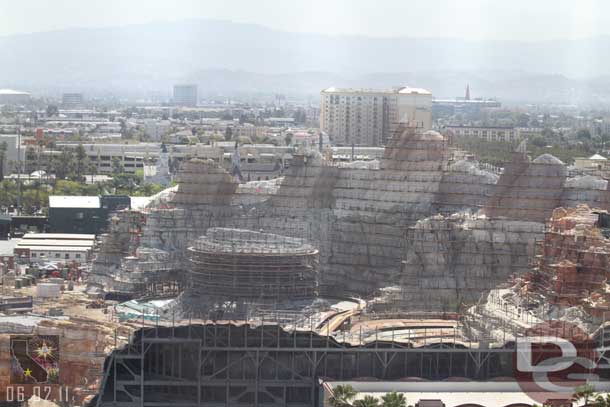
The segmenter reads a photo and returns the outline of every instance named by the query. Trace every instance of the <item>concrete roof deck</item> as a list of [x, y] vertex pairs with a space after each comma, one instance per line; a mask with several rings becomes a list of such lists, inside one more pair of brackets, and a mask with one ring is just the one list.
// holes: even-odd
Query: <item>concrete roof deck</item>
[[72, 247], [91, 247], [95, 244], [93, 240], [82, 240], [44, 239], [23, 239], [17, 244], [17, 248], [23, 248], [31, 246], [42, 246], [55, 247], [59, 246]]
[[95, 240], [95, 234], [79, 234], [57, 233], [26, 233], [23, 237], [23, 239], [27, 240], [31, 239], [50, 240], [50, 239], [55, 240]]
[[62, 196], [54, 195], [49, 197], [49, 208], [100, 208], [100, 196]]

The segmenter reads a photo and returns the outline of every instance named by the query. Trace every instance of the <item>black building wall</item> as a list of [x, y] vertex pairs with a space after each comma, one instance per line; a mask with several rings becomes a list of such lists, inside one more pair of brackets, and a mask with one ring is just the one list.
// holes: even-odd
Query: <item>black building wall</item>
[[106, 227], [108, 218], [109, 210], [104, 208], [49, 208], [49, 228], [48, 232], [53, 233], [66, 233], [89, 234], [99, 234]]

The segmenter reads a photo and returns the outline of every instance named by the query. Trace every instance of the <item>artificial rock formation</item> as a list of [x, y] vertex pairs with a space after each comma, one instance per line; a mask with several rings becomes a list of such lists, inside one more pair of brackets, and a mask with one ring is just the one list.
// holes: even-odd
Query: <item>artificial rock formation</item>
[[386, 305], [396, 308], [396, 303], [406, 306], [413, 303], [421, 304], [422, 309], [456, 310], [462, 305], [476, 301], [481, 293], [505, 282], [508, 276], [529, 271], [529, 261], [534, 251], [535, 240], [543, 231], [543, 223], [501, 219], [489, 219], [484, 216], [461, 213], [447, 217], [440, 215], [419, 221], [408, 230], [404, 264], [400, 282], [401, 289], [386, 301]]
[[[556, 206], [581, 200], [608, 210], [610, 191], [590, 188], [588, 183], [566, 180], [566, 168], [559, 160], [546, 154], [530, 162], [522, 147], [499, 177], [481, 169], [473, 162], [453, 160], [453, 153], [444, 136], [433, 131], [423, 132], [409, 128], [402, 130], [388, 145], [378, 169], [338, 167], [315, 154], [296, 156], [278, 187], [254, 197], [253, 188], [238, 188], [235, 180], [212, 161], [194, 160], [185, 164], [177, 178], [180, 183], [174, 199], [167, 204], [147, 209], [145, 224], [142, 229], [140, 246], [169, 252], [178, 261], [186, 262], [188, 245], [212, 227], [227, 227], [258, 231], [308, 240], [320, 253], [319, 288], [333, 293], [369, 295], [379, 288], [395, 285], [403, 285], [401, 302], [417, 309], [429, 307], [422, 299], [440, 298], [429, 305], [456, 307], [461, 300], [469, 301], [493, 284], [527, 268], [528, 251], [534, 239], [542, 237], [543, 224]], [[481, 210], [483, 216], [468, 217]], [[450, 216], [456, 213], [464, 213], [454, 218]]]
[[567, 171], [565, 165], [558, 159], [548, 154], [543, 155], [530, 162], [525, 152], [514, 152], [512, 161], [506, 165], [504, 172], [499, 179], [493, 194], [483, 209], [484, 213], [493, 218], [500, 217], [527, 220], [538, 222], [544, 222], [550, 215], [553, 209], [561, 205], [561, 198]]
[[610, 296], [607, 289], [607, 281], [610, 276], [610, 244], [608, 225], [604, 224], [603, 219], [608, 217], [607, 213], [591, 210], [587, 205], [581, 205], [576, 208], [558, 208], [554, 210], [545, 230], [543, 239], [538, 242], [533, 270], [525, 274], [518, 282], [515, 288], [521, 297], [527, 297], [551, 306], [567, 308], [577, 306], [594, 315], [600, 315], [610, 308]]

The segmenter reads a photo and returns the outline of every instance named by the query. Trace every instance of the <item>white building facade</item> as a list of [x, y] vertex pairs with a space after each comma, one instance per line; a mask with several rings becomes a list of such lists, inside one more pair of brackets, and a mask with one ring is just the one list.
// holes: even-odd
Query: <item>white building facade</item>
[[331, 87], [321, 92], [320, 129], [327, 134], [335, 145], [381, 146], [386, 144], [400, 125], [412, 126], [426, 130], [431, 129], [432, 121], [432, 95], [429, 91], [418, 88], [403, 87], [387, 90], [361, 89], [344, 89]]

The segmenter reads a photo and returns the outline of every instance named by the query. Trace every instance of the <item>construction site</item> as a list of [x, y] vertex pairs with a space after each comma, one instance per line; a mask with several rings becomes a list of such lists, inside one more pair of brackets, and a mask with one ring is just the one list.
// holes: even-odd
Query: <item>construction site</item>
[[316, 261], [317, 250], [293, 238], [286, 238], [276, 235], [237, 229], [211, 228], [189, 248], [191, 266], [190, 273], [191, 281], [190, 290], [196, 293], [223, 298], [270, 298], [274, 300], [314, 296], [317, 266]]
[[[178, 184], [153, 197], [144, 209], [125, 209], [112, 214], [108, 230], [98, 241], [88, 275], [54, 299], [55, 307], [71, 309], [60, 317], [49, 315], [50, 305], [22, 287], [11, 295], [35, 297], [27, 320], [7, 313], [0, 337], [2, 360], [11, 360], [9, 343], [14, 335], [59, 335], [62, 355], [75, 355], [59, 368], [68, 384], [80, 390], [74, 404], [96, 406], [323, 406], [321, 381], [390, 382], [517, 382], [514, 343], [534, 330], [547, 336], [566, 337], [566, 326], [577, 326], [585, 339], [596, 345], [598, 365], [608, 364], [610, 293], [610, 186], [606, 180], [585, 176], [569, 176], [568, 166], [549, 154], [531, 159], [524, 141], [502, 169], [480, 164], [466, 152], [455, 149], [447, 135], [406, 127], [399, 129], [378, 162], [335, 163], [319, 151], [301, 151], [280, 180], [241, 183], [214, 160], [194, 158], [184, 163], [176, 178]], [[542, 402], [518, 391], [520, 406]], [[74, 339], [82, 329], [98, 336], [90, 342]], [[10, 366], [0, 366], [0, 381], [9, 384]], [[74, 370], [70, 366], [94, 362], [96, 366]], [[599, 371], [600, 382], [610, 377], [607, 371]]]

